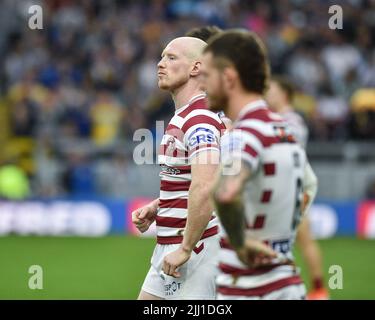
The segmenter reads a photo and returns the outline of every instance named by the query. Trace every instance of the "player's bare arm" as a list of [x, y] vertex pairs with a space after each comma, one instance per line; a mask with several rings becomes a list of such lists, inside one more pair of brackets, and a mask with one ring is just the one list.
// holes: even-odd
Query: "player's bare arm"
[[250, 267], [269, 264], [272, 258], [276, 257], [276, 253], [266, 245], [259, 241], [245, 237], [245, 221], [242, 194], [245, 183], [251, 176], [251, 171], [248, 165], [238, 159], [231, 164], [232, 168], [241, 166], [238, 174], [223, 175], [223, 169], [219, 174], [213, 190], [213, 197], [217, 212], [231, 244], [235, 249], [240, 260]]
[[308, 211], [314, 200], [317, 193], [318, 185], [318, 180], [316, 176], [309, 163], [310, 162], [306, 162], [304, 173], [303, 185], [304, 187], [304, 199], [302, 209], [303, 214], [304, 214]]
[[[243, 203], [241, 200], [241, 196], [245, 181], [250, 177], [250, 170], [247, 165], [241, 166], [240, 172], [237, 174], [224, 175], [222, 169], [217, 178], [213, 191], [213, 197], [217, 212], [224, 227], [228, 235], [229, 240], [235, 249], [243, 247], [245, 240], [244, 232], [245, 228], [245, 219], [243, 213]], [[231, 167], [234, 167], [233, 163]], [[239, 162], [240, 160], [235, 160]]]
[[139, 231], [143, 233], [148, 230], [150, 226], [154, 221], [156, 217], [157, 212], [159, 205], [159, 197], [148, 204], [132, 212], [132, 223], [136, 226]]
[[178, 278], [180, 275], [176, 269], [185, 263], [190, 257], [194, 248], [201, 237], [211, 218], [213, 210], [213, 205], [210, 199], [211, 184], [212, 178], [215, 174], [217, 170], [219, 161], [219, 152], [215, 151], [204, 151], [199, 153], [193, 158], [191, 167], [192, 181], [189, 189], [187, 221], [183, 241], [179, 249], [171, 253], [164, 258], [163, 271], [167, 274]]

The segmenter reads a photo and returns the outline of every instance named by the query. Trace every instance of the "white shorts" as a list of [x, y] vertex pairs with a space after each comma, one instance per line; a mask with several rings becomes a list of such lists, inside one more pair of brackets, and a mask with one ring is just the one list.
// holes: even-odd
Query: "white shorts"
[[157, 244], [155, 248], [151, 261], [151, 267], [142, 286], [142, 290], [146, 292], [164, 299], [176, 299], [180, 300], [185, 299], [201, 300], [206, 299], [214, 300], [216, 295], [215, 278], [218, 271], [217, 266], [219, 247], [219, 236], [215, 235], [199, 241], [195, 247], [200, 247], [203, 242], [203, 248], [198, 254], [193, 251], [189, 260], [177, 270], [181, 273], [180, 279], [165, 275], [162, 271], [163, 260], [166, 255], [180, 247], [180, 244], [163, 245]]

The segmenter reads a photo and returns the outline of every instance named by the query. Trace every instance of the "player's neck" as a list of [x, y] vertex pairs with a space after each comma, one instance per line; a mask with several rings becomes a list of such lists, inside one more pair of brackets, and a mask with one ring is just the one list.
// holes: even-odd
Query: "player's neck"
[[171, 94], [175, 105], [175, 109], [177, 110], [184, 106], [188, 104], [191, 99], [195, 96], [202, 94], [204, 94], [204, 92], [200, 87], [199, 83], [195, 83], [194, 81], [189, 81], [184, 85], [174, 90]]
[[279, 107], [277, 113], [284, 114], [289, 112], [293, 110], [292, 109], [290, 105], [288, 104], [284, 104], [280, 106]]
[[259, 94], [253, 93], [242, 93], [240, 94], [235, 94], [229, 99], [228, 104], [228, 112], [227, 116], [233, 121], [236, 121], [242, 109], [248, 104], [258, 100], [263, 99], [263, 96]]

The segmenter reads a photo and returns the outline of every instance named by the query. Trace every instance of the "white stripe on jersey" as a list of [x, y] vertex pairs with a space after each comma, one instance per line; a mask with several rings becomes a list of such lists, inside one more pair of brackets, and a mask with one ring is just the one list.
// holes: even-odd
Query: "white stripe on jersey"
[[188, 197], [188, 191], [167, 191], [161, 190], [160, 193], [160, 197], [158, 198], [165, 200], [169, 200], [178, 198], [181, 199], [187, 199]]
[[191, 175], [190, 173], [175, 175], [173, 174], [169, 174], [163, 171], [159, 173], [159, 175], [163, 181], [179, 182], [180, 181], [191, 181]]
[[274, 131], [272, 126], [271, 123], [266, 123], [266, 125], [263, 121], [255, 119], [248, 119], [238, 122], [238, 123], [237, 127], [243, 127], [250, 128], [254, 129], [260, 133], [265, 136], [274, 136]]
[[[256, 136], [248, 132], [244, 131], [240, 131], [240, 135], [243, 135], [243, 140], [244, 144], [248, 144], [259, 153], [260, 153], [263, 148], [263, 146], [262, 144]], [[235, 131], [234, 129], [233, 132]]]
[[172, 167], [175, 166], [184, 166], [188, 165], [188, 157], [177, 157], [162, 155], [158, 155], [158, 163], [161, 164], [167, 164], [167, 165]]
[[189, 158], [191, 159], [199, 153], [203, 151], [208, 151], [208, 150], [216, 152], [220, 152], [219, 148], [217, 147], [206, 147], [208, 148], [200, 149], [199, 149], [190, 154]]
[[221, 122], [221, 120], [219, 116], [211, 111], [210, 110], [198, 109], [199, 110], [194, 110], [187, 115], [183, 120], [183, 122], [185, 122], [190, 119], [196, 116], [207, 116], [214, 119], [215, 120], [219, 123]]
[[185, 228], [177, 228], [173, 227], [173, 228], [168, 227], [156, 226], [157, 235], [160, 237], [168, 237], [181, 236], [182, 234], [180, 230], [182, 230]]
[[[243, 108], [238, 115], [238, 119], [241, 119], [246, 113], [255, 111], [258, 109], [264, 108], [266, 107], [267, 109], [267, 104], [265, 100], [261, 99], [250, 103]], [[235, 125], [237, 126], [236, 122]]]
[[187, 209], [177, 208], [172, 208], [174, 209], [168, 208], [160, 208], [158, 212], [158, 214], [159, 216], [177, 218], [186, 218], [187, 213]]

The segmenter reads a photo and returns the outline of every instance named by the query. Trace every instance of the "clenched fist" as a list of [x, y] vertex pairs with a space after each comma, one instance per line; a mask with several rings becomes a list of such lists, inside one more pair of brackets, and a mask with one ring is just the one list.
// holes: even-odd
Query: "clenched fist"
[[148, 229], [155, 219], [156, 218], [159, 200], [157, 199], [150, 203], [132, 212], [132, 222], [141, 233], [143, 233], [148, 230]]

